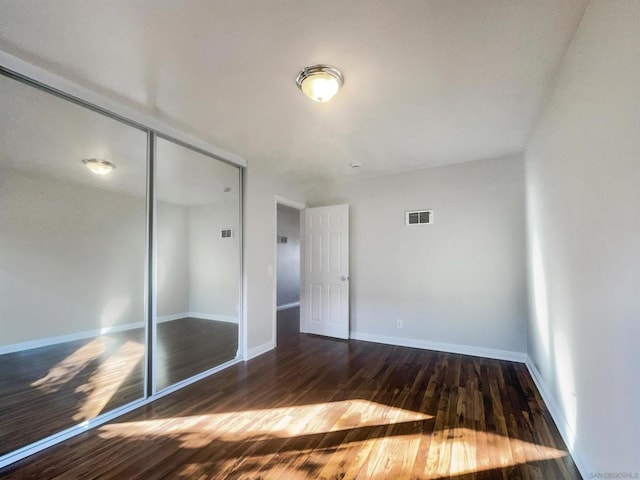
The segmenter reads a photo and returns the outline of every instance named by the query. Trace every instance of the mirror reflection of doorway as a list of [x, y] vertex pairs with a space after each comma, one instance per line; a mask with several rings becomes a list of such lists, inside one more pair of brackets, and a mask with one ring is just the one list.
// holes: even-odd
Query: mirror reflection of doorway
[[279, 203], [277, 203], [277, 236], [276, 240], [277, 264], [277, 283], [276, 300], [278, 344], [282, 344], [288, 338], [300, 332], [300, 209]]

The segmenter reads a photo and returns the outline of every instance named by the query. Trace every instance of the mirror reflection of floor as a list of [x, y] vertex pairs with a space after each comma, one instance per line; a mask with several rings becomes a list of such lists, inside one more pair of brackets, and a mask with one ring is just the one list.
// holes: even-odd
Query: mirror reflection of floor
[[[143, 397], [144, 363], [144, 330], [139, 328], [122, 332], [0, 355], [0, 454], [6, 453]], [[158, 323], [157, 386], [161, 389], [225, 362], [235, 358], [238, 348], [238, 325], [234, 323], [188, 318]]]

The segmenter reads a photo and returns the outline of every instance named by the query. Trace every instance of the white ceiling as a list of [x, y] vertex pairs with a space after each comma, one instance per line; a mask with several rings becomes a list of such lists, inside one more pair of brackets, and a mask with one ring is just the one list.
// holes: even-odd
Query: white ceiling
[[[0, 5], [0, 49], [138, 109], [246, 159], [250, 164], [260, 162], [295, 179], [327, 177], [343, 174], [378, 174], [501, 156], [522, 150], [537, 114], [584, 11], [588, 0], [225, 0], [55, 0], [1, 0]], [[328, 104], [317, 104], [304, 97], [295, 87], [295, 76], [302, 66], [326, 62], [344, 70], [344, 89]], [[358, 171], [348, 168], [352, 161], [363, 165]]]

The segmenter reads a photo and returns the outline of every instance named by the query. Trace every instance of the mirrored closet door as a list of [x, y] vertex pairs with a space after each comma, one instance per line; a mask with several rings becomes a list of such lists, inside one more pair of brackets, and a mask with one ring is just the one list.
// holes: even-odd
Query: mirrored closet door
[[238, 359], [241, 303], [241, 168], [166, 138], [127, 119], [16, 76], [0, 67], [0, 312], [0, 464], [67, 434], [77, 433], [105, 417], [130, 410], [168, 387], [180, 388], [188, 380]]
[[156, 180], [156, 234], [157, 256], [156, 285], [157, 293], [155, 367], [156, 388], [160, 390], [236, 358], [238, 352], [240, 297], [240, 169], [161, 137], [156, 140], [155, 176]]
[[139, 399], [145, 396], [145, 309], [147, 133], [12, 78], [0, 75], [0, 268], [0, 456]]

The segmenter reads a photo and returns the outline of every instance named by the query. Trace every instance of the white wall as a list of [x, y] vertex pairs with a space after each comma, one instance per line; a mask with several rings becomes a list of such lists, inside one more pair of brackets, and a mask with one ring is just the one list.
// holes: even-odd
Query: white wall
[[276, 196], [284, 197], [304, 204], [305, 193], [298, 186], [291, 183], [285, 178], [277, 177], [257, 164], [250, 162], [245, 173], [245, 216], [244, 221], [245, 243], [244, 255], [245, 283], [245, 308], [247, 323], [247, 348], [249, 356], [275, 345], [275, 299], [276, 279], [274, 273], [276, 257]]
[[550, 393], [566, 421], [560, 425], [570, 439], [576, 458], [583, 466], [583, 472], [640, 472], [638, 449], [640, 442], [640, 390], [637, 371], [640, 361], [640, 128], [640, 2], [633, 0], [602, 1], [592, 0], [558, 75], [557, 83], [531, 138], [526, 154], [531, 321], [529, 325], [529, 354], [540, 372], [545, 389]]
[[[354, 333], [462, 345], [517, 352], [525, 352], [526, 294], [524, 195], [523, 162], [521, 157], [475, 162], [408, 173], [368, 178], [353, 177], [345, 183], [315, 186], [310, 193], [309, 202], [311, 206], [346, 203], [350, 205], [350, 229], [351, 329]], [[404, 226], [404, 211], [423, 208], [434, 210], [435, 224], [426, 226]], [[396, 319], [403, 319], [403, 329], [396, 328]]]
[[81, 185], [28, 175], [4, 168], [0, 173], [0, 346], [81, 332], [119, 325], [144, 321], [145, 199], [86, 187]]
[[[193, 314], [202, 314], [226, 321], [239, 321], [240, 254], [239, 231], [239, 206], [237, 201], [232, 200], [225, 203], [189, 207], [189, 311]], [[221, 229], [233, 229], [233, 238], [221, 238]]]
[[[103, 328], [144, 322], [144, 282], [146, 207], [145, 199], [48, 178], [28, 175], [12, 170], [2, 169], [0, 180], [0, 345], [9, 345], [34, 340], [86, 332]], [[194, 312], [238, 322], [239, 249], [236, 237], [228, 241], [219, 239], [222, 226], [238, 230], [237, 204], [202, 207], [187, 207], [159, 201], [157, 206], [158, 290], [158, 318]]]
[[157, 202], [156, 210], [157, 222], [157, 317], [170, 316], [189, 312], [190, 273], [189, 230], [189, 212], [187, 207], [172, 204], [165, 202]]
[[[227, 321], [238, 322], [239, 301], [240, 249], [238, 238], [238, 201], [230, 201], [208, 205], [182, 206], [159, 201], [157, 206], [158, 298], [158, 316], [160, 320], [190, 315], [198, 317]], [[220, 231], [227, 228], [232, 228], [234, 237], [229, 239], [222, 239]]]
[[277, 243], [277, 306], [300, 302], [300, 211], [294, 208], [283, 205], [277, 205], [277, 236], [287, 236], [287, 243]]

